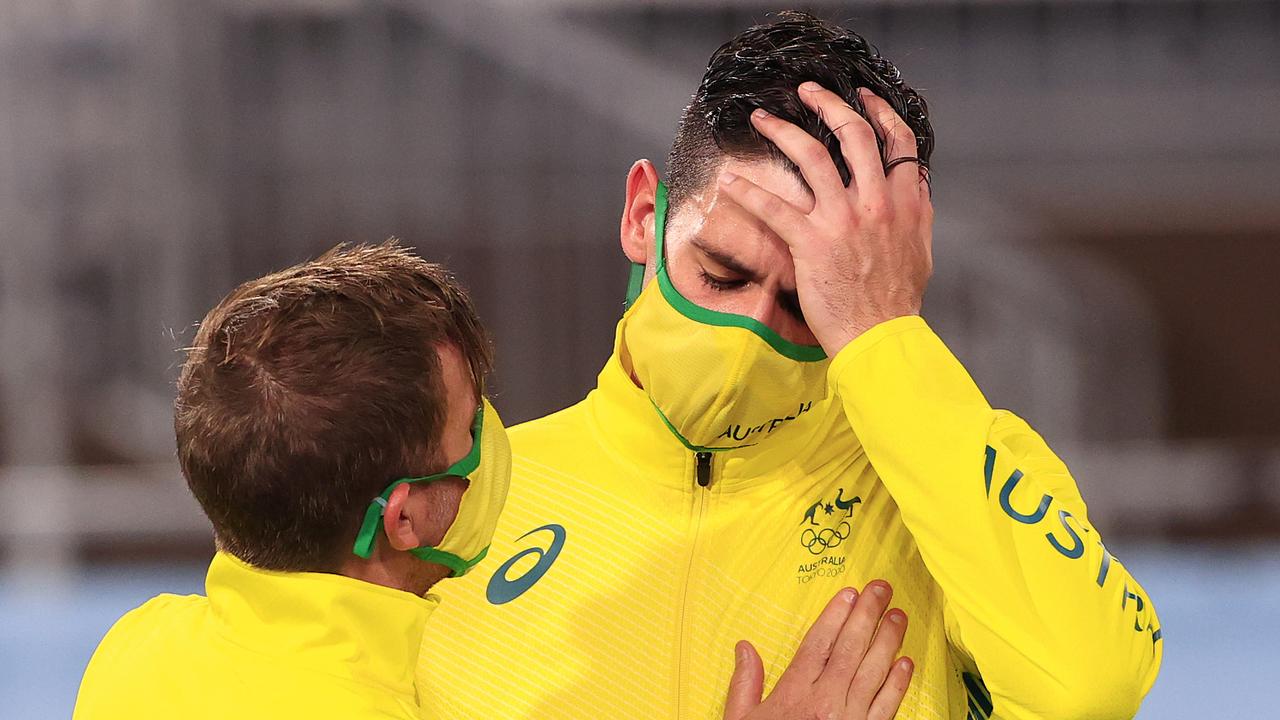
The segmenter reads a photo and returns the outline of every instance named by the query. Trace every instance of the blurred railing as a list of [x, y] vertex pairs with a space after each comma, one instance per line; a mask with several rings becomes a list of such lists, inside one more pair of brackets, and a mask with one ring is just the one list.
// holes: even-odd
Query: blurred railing
[[[586, 391], [609, 350], [626, 274], [614, 231], [626, 168], [635, 157], [660, 157], [708, 53], [733, 32], [765, 16], [766, 6], [706, 2], [497, 4], [456, 0], [390, 0], [380, 3], [133, 0], [127, 3], [9, 2], [0, 13], [0, 345], [1, 535], [7, 545], [69, 557], [85, 538], [125, 533], [143, 508], [162, 520], [136, 530], [146, 537], [204, 531], [171, 464], [170, 387], [192, 324], [233, 284], [347, 241], [378, 241], [395, 234], [454, 268], [473, 291], [499, 345], [498, 399], [511, 419], [526, 419], [574, 401]], [[817, 4], [870, 36], [930, 98], [939, 135], [936, 169], [938, 269], [927, 312], [995, 403], [1022, 413], [1055, 444], [1069, 443], [1097, 516], [1143, 518], [1132, 526], [1160, 528], [1194, 496], [1255, 497], [1254, 482], [1229, 470], [1257, 458], [1226, 443], [1207, 451], [1163, 442], [1167, 399], [1159, 322], [1127, 277], [1057, 242], [1071, 236], [1181, 228], [1209, 232], [1279, 225], [1271, 172], [1280, 158], [1280, 12], [1269, 2], [973, 3]], [[92, 518], [63, 514], [59, 528], [32, 519], [29, 507], [53, 508], [73, 497], [94, 499]]]

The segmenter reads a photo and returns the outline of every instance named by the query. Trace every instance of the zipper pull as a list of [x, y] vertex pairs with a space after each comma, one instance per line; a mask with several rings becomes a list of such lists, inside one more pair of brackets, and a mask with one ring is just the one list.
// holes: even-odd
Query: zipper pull
[[711, 478], [712, 453], [704, 451], [695, 453], [696, 467], [696, 481], [698, 485], [703, 488], [707, 488], [710, 484]]

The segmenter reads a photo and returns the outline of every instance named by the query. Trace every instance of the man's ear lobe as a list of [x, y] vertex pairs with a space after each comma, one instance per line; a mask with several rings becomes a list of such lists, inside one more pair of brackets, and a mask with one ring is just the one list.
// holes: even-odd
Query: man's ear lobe
[[651, 161], [644, 159], [635, 162], [629, 171], [626, 182], [626, 196], [621, 221], [620, 233], [622, 249], [631, 263], [648, 264], [654, 245], [655, 212], [657, 189], [659, 181], [657, 170]]
[[426, 540], [421, 536], [424, 528], [418, 527], [414, 521], [409, 510], [411, 490], [409, 483], [404, 483], [395, 488], [388, 499], [383, 516], [383, 527], [390, 547], [398, 551], [405, 551], [422, 546]]

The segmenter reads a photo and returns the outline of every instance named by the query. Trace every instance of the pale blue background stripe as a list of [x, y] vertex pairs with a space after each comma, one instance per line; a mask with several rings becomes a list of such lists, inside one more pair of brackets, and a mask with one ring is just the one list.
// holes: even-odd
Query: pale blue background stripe
[[[1273, 715], [1276, 677], [1280, 675], [1280, 652], [1275, 648], [1280, 626], [1280, 548], [1271, 544], [1246, 548], [1179, 546], [1147, 547], [1122, 553], [1120, 557], [1145, 585], [1161, 614], [1166, 645], [1163, 672], [1138, 717], [1142, 720], [1198, 720], [1205, 717], [1263, 717]], [[118, 616], [158, 592], [192, 593], [202, 590], [204, 567], [190, 566], [96, 568], [86, 571], [60, 590], [36, 592], [16, 586], [9, 578], [0, 582], [0, 717], [28, 719], [69, 717], [82, 670], [100, 637]]]

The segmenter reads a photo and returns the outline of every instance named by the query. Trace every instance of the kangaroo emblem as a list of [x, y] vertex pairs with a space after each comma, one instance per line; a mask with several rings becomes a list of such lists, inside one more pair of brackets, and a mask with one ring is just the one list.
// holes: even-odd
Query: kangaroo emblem
[[843, 510], [842, 520], [851, 516], [855, 505], [862, 502], [861, 496], [855, 496], [847, 501], [843, 497], [843, 488], [839, 488], [833, 505], [821, 499], [809, 507], [804, 514], [802, 523], [817, 526], [821, 525], [816, 518], [818, 511], [825, 508], [828, 515], [833, 513], [835, 509]]

